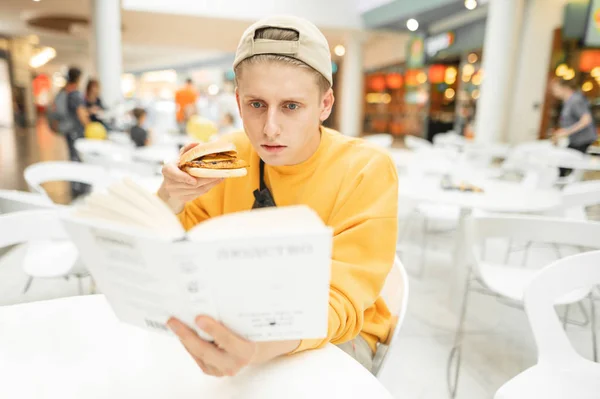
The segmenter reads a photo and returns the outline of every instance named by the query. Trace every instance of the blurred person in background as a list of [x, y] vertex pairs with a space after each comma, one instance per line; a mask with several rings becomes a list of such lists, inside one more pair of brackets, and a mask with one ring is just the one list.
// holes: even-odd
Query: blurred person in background
[[227, 112], [225, 113], [224, 113], [220, 121], [219, 126], [219, 134], [226, 134], [234, 132], [239, 129], [236, 128], [235, 123], [235, 118], [233, 114]]
[[563, 79], [556, 78], [551, 81], [551, 93], [558, 99], [562, 101], [562, 109], [560, 114], [559, 125], [561, 127], [554, 132], [552, 138], [555, 143], [562, 138], [568, 138], [568, 148], [574, 149], [586, 154], [588, 147], [596, 141], [597, 137], [596, 131], [592, 117], [590, 105], [583, 93], [577, 90], [578, 85], [572, 80], [568, 81]]
[[[290, 341], [253, 342], [238, 335], [228, 327], [205, 315], [197, 315], [195, 325], [214, 338], [214, 342], [204, 341], [193, 329], [173, 317], [167, 323], [204, 373], [215, 376], [235, 376], [245, 365], [265, 363], [277, 357], [323, 347], [332, 342], [370, 371], [377, 346], [389, 339], [392, 316], [380, 293], [395, 258], [397, 232], [398, 179], [395, 165], [385, 151], [364, 140], [345, 136], [321, 125], [331, 114], [334, 101], [331, 56], [327, 40], [315, 25], [301, 18], [280, 16], [262, 19], [248, 28], [240, 40], [234, 63], [237, 103], [244, 129], [219, 138], [235, 145], [238, 158], [249, 164], [247, 176], [227, 179], [196, 178], [180, 170], [177, 161], [163, 165], [163, 181], [157, 195], [175, 212], [186, 230], [211, 218], [230, 213], [271, 206], [305, 205], [313, 209], [334, 232], [332, 251], [327, 333], [325, 337]], [[183, 148], [182, 153], [198, 144], [192, 143]]]
[[[67, 142], [70, 160], [78, 162], [81, 161], [75, 148], [74, 144], [76, 140], [84, 137], [85, 126], [90, 123], [90, 119], [83, 94], [79, 89], [80, 81], [82, 73], [80, 69], [72, 66], [68, 71], [67, 76], [67, 83], [64, 89], [67, 94], [67, 115], [71, 122], [71, 127], [70, 131], [64, 133]], [[72, 200], [89, 191], [89, 186], [85, 184], [76, 182], [71, 182], [71, 188]]]
[[175, 95], [176, 111], [176, 119], [181, 133], [185, 133], [186, 125], [190, 117], [195, 114], [196, 104], [198, 94], [193, 85], [193, 82], [189, 77], [186, 81], [185, 86], [176, 91]]
[[91, 122], [96, 122], [101, 123], [104, 127], [108, 129], [105, 122], [102, 119], [102, 114], [105, 109], [100, 98], [100, 89], [99, 82], [95, 79], [90, 79], [87, 84], [86, 88], [85, 99], [85, 104], [87, 108]]
[[136, 147], [142, 147], [150, 145], [149, 132], [143, 127], [144, 125], [147, 114], [144, 108], [135, 108], [132, 112], [135, 119], [135, 124], [130, 130], [130, 136]]
[[196, 140], [200, 142], [208, 142], [215, 137], [218, 132], [218, 127], [214, 122], [207, 118], [195, 114], [190, 117], [186, 126], [187, 134]]
[[[567, 147], [581, 152], [586, 154], [588, 148], [596, 141], [597, 137], [596, 131], [592, 117], [590, 105], [583, 93], [577, 90], [578, 86], [574, 80], [567, 80], [556, 78], [552, 80], [550, 88], [553, 96], [562, 101], [562, 108], [560, 113], [559, 122], [560, 128], [555, 131], [552, 136], [553, 144], [558, 145], [563, 140], [567, 139]], [[559, 173], [561, 177], [567, 176], [573, 170], [565, 168], [559, 168]]]

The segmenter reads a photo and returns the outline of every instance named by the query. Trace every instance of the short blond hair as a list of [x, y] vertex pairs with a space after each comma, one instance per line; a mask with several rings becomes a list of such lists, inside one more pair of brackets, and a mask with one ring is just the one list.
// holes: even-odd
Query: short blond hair
[[[301, 61], [291, 57], [281, 55], [269, 54], [259, 54], [243, 60], [234, 69], [236, 86], [238, 83], [238, 79], [240, 79], [244, 65], [268, 62], [275, 62], [284, 63], [302, 68], [308, 69], [314, 75], [316, 83], [319, 87], [321, 94], [325, 94], [331, 87], [329, 81], [319, 72], [305, 63]], [[255, 34], [255, 39], [263, 39], [285, 41], [299, 41], [299, 35], [297, 31], [290, 29], [267, 27], [268, 28], [258, 29]]]

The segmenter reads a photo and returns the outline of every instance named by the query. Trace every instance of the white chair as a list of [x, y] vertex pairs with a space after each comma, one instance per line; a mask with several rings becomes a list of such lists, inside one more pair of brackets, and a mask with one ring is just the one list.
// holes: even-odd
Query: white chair
[[[455, 398], [459, 377], [463, 332], [470, 292], [482, 293], [502, 298], [517, 305], [522, 305], [526, 287], [531, 282], [537, 271], [519, 266], [484, 261], [486, 239], [508, 238], [526, 241], [578, 246], [600, 250], [600, 222], [573, 221], [556, 218], [536, 216], [504, 215], [475, 215], [466, 220], [465, 241], [468, 255], [469, 275], [466, 286], [453, 348], [450, 353], [447, 372], [449, 392]], [[555, 300], [555, 305], [569, 305], [580, 301], [589, 296], [593, 287], [591, 283]], [[453, 374], [451, 372], [453, 362], [457, 362]], [[593, 331], [593, 340], [595, 343], [595, 331]], [[480, 287], [472, 287], [475, 283]]]
[[[572, 347], [553, 308], [558, 299], [590, 284], [600, 284], [600, 250], [576, 255], [559, 260], [537, 273], [526, 288], [524, 300], [526, 310], [538, 351], [538, 361], [536, 365], [521, 373], [503, 385], [496, 393], [495, 399], [528, 399], [533, 398], [556, 399], [572, 398], [583, 399], [595, 399], [600, 397], [600, 364], [592, 362], [580, 356]], [[592, 315], [596, 311], [592, 300]], [[591, 319], [593, 329], [595, 320]]]
[[46, 196], [38, 193], [34, 193], [15, 190], [0, 190], [0, 214], [33, 209], [48, 209], [52, 208], [56, 205]]
[[379, 344], [373, 362], [372, 373], [377, 377], [386, 362], [388, 352], [392, 345], [396, 342], [407, 311], [409, 292], [409, 281], [408, 276], [404, 267], [400, 260], [396, 257], [394, 264], [387, 277], [383, 288], [381, 294], [389, 309], [391, 314], [393, 315], [392, 324], [387, 342]]
[[126, 148], [131, 148], [133, 149], [135, 145], [132, 140], [130, 134], [126, 132], [116, 131], [109, 131], [108, 134], [108, 140]]
[[29, 277], [24, 292], [28, 290], [34, 277], [39, 278], [67, 278], [72, 275], [78, 278], [80, 294], [83, 290], [81, 279], [89, 274], [78, 259], [78, 252], [63, 227], [56, 209], [46, 209], [44, 210], [30, 210], [14, 212], [0, 215], [0, 248], [25, 243], [26, 247], [23, 252], [22, 265], [25, 272]]
[[388, 134], [382, 133], [384, 134], [376, 134], [368, 135], [363, 137], [364, 139], [365, 140], [383, 148], [391, 148], [392, 145], [394, 140], [392, 135]]
[[[158, 169], [143, 162], [135, 162], [134, 157], [136, 150], [133, 145], [125, 144], [118, 144], [112, 141], [83, 139], [78, 139], [75, 143], [75, 147], [83, 163], [103, 167], [108, 174], [116, 176], [152, 176], [157, 174]], [[115, 132], [110, 134], [119, 140], [123, 140], [123, 136], [119, 136], [126, 133]], [[126, 139], [131, 142], [131, 138]]]
[[108, 162], [118, 162], [131, 161], [132, 151], [132, 147], [128, 145], [123, 145], [107, 140], [96, 140], [82, 138], [75, 140], [75, 148], [78, 153], [80, 158], [84, 163], [95, 164], [104, 166]]
[[407, 148], [412, 149], [410, 150], [427, 149], [431, 149], [433, 148], [433, 144], [427, 140], [422, 138], [411, 135], [407, 135], [405, 136], [404, 137], [404, 142]]
[[463, 136], [459, 135], [453, 131], [447, 132], [434, 135], [433, 140], [433, 144], [435, 147], [442, 148], [458, 149], [459, 150], [463, 149], [467, 142], [467, 139]]
[[565, 187], [561, 192], [562, 202], [559, 208], [551, 212], [552, 215], [560, 216], [574, 220], [587, 220], [586, 206], [600, 205], [600, 180], [588, 180], [590, 181], [576, 182]]
[[24, 177], [31, 191], [41, 194], [49, 198], [47, 193], [42, 186], [43, 183], [57, 181], [77, 182], [88, 184], [92, 186], [106, 186], [111, 180], [105, 169], [96, 165], [89, 165], [77, 162], [61, 161], [49, 161], [47, 162], [41, 162], [33, 164], [27, 167], [24, 172]]

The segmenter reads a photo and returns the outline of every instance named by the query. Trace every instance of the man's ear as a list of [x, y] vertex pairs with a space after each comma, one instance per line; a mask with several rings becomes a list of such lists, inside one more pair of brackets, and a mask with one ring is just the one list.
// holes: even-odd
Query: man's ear
[[329, 117], [332, 111], [332, 108], [335, 101], [335, 98], [333, 94], [333, 90], [330, 88], [323, 96], [321, 101], [321, 105], [320, 121], [323, 122]]
[[241, 119], [242, 115], [240, 103], [238, 87], [236, 85], [235, 92], [235, 96], [238, 109], [238, 112]]

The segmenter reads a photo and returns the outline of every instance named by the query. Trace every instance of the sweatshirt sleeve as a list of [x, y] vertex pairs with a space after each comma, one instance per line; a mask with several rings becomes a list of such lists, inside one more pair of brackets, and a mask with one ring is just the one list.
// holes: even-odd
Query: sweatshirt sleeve
[[223, 199], [225, 182], [222, 182], [204, 195], [186, 203], [183, 210], [177, 216], [185, 230], [188, 231], [195, 226], [203, 221], [221, 214], [223, 213]]
[[376, 153], [356, 176], [345, 184], [340, 191], [340, 198], [328, 224], [334, 229], [329, 305], [328, 332], [324, 339], [303, 340], [294, 353], [305, 350], [322, 347], [328, 343], [339, 344], [355, 338], [362, 330], [365, 310], [372, 306], [378, 297], [394, 261], [397, 236], [398, 179], [396, 169], [390, 158], [384, 154]]

